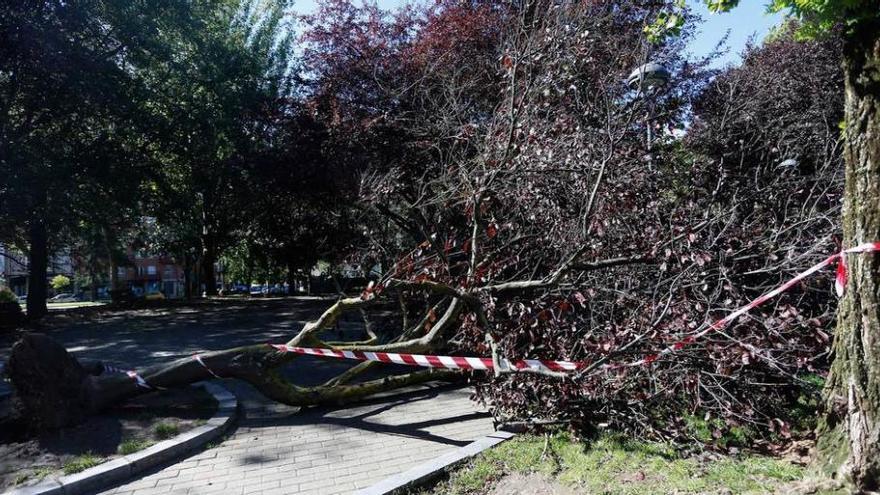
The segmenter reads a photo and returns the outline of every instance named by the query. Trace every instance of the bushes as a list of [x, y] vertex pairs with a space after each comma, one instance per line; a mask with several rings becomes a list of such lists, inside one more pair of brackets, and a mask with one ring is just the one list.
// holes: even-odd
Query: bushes
[[9, 289], [0, 289], [0, 304], [5, 303], [18, 302], [17, 297]]
[[9, 331], [18, 327], [24, 323], [24, 315], [16, 297], [9, 289], [0, 289], [0, 332]]

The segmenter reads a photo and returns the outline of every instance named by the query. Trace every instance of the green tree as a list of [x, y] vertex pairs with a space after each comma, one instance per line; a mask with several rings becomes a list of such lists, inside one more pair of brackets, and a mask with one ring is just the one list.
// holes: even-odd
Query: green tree
[[154, 59], [168, 56], [167, 46], [162, 46], [163, 37], [191, 21], [187, 4], [182, 2], [163, 2], [155, 5], [123, 0], [29, 1], [4, 2], [0, 8], [0, 213], [0, 228], [4, 241], [26, 248], [29, 258], [28, 318], [37, 319], [46, 313], [48, 258], [51, 250], [65, 244], [84, 221], [103, 229], [135, 210], [151, 166], [151, 130], [157, 129], [146, 110], [149, 92], [140, 70]]
[[151, 68], [149, 85], [155, 91], [154, 114], [163, 121], [164, 163], [160, 180], [160, 201], [154, 209], [157, 219], [172, 236], [176, 249], [199, 260], [202, 284], [209, 295], [216, 293], [214, 265], [223, 249], [235, 242], [234, 234], [247, 219], [249, 199], [244, 193], [249, 163], [269, 142], [275, 112], [284, 112], [283, 97], [289, 94], [288, 65], [293, 33], [286, 12], [291, 4], [288, 0], [220, 0], [194, 4], [198, 28], [179, 35], [168, 43], [174, 47], [175, 57]]
[[[834, 359], [826, 384], [817, 440], [817, 465], [824, 474], [837, 478], [860, 491], [880, 490], [880, 256], [873, 254], [848, 256], [846, 262], [850, 276], [846, 293], [839, 306], [837, 326], [832, 350]], [[840, 30], [844, 39], [842, 60], [845, 80], [844, 156], [846, 177], [843, 216], [844, 246], [850, 247], [880, 240], [880, 8], [875, 0], [773, 0], [768, 7], [771, 11], [788, 11], [802, 22], [799, 35], [806, 38], [821, 36], [833, 30]], [[682, 23], [674, 8], [646, 28], [649, 37], [659, 38], [674, 32]], [[711, 11], [724, 12], [737, 6], [740, 0], [704, 0]], [[682, 2], [677, 2], [675, 7], [682, 8]]]
[[57, 292], [61, 292], [68, 288], [71, 284], [71, 279], [64, 275], [59, 274], [52, 278], [51, 283], [51, 287]]

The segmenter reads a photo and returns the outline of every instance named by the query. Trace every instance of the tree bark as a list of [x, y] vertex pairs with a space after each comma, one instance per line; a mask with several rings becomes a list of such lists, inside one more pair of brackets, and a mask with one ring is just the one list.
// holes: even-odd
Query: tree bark
[[[846, 258], [849, 275], [848, 287], [840, 305], [833, 349], [834, 360], [826, 383], [824, 403], [818, 431], [817, 462], [821, 471], [860, 491], [873, 491], [880, 488], [880, 254], [854, 254]], [[859, 25], [849, 37], [845, 45], [844, 62], [846, 85], [846, 135], [844, 152], [846, 176], [843, 222], [845, 247], [850, 247], [865, 242], [880, 241], [880, 21]]]
[[89, 270], [90, 296], [90, 301], [98, 301], [98, 279], [97, 272], [98, 274], [97, 258], [94, 254], [90, 255]]
[[29, 321], [39, 321], [47, 312], [46, 300], [48, 293], [48, 285], [47, 281], [48, 269], [48, 237], [45, 225], [41, 220], [36, 219], [31, 222], [29, 233], [28, 288], [27, 309]]
[[293, 406], [310, 406], [328, 404], [341, 404], [393, 389], [450, 377], [454, 373], [442, 370], [427, 370], [386, 377], [355, 384], [311, 387], [296, 386], [282, 377], [277, 368], [297, 358], [292, 354], [279, 352], [265, 343], [200, 354], [203, 364], [192, 358], [184, 358], [140, 371], [140, 376], [150, 388], [139, 386], [136, 380], [123, 373], [105, 372], [101, 363], [85, 366], [69, 355], [61, 345], [45, 335], [28, 333], [15, 343], [9, 360], [8, 371], [23, 408], [22, 414], [29, 426], [39, 429], [57, 428], [77, 424], [93, 414], [125, 400], [157, 389], [179, 387], [218, 376], [240, 379], [249, 383], [269, 399]]
[[186, 253], [183, 254], [184, 268], [184, 296], [186, 300], [190, 300], [192, 297], [192, 274], [191, 276], [192, 265], [190, 256]]
[[202, 279], [205, 286], [205, 293], [209, 296], [216, 296], [218, 292], [216, 285], [216, 277], [214, 265], [216, 261], [216, 247], [213, 241], [209, 237], [204, 240], [204, 247], [201, 261], [202, 273]]
[[288, 291], [288, 295], [294, 295], [296, 291], [296, 269], [295, 265], [293, 261], [287, 261], [287, 275]]

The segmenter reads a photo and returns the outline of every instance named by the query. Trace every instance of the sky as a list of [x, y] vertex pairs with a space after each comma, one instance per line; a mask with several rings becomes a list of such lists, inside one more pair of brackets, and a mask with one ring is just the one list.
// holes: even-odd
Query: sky
[[[763, 39], [772, 27], [782, 20], [782, 14], [767, 15], [765, 6], [768, 0], [742, 0], [739, 6], [727, 14], [711, 14], [701, 0], [686, 0], [696, 13], [702, 17], [704, 22], [698, 28], [696, 37], [691, 43], [689, 48], [692, 55], [697, 58], [710, 52], [730, 29], [728, 41], [729, 51], [713, 65], [719, 67], [729, 64], [737, 64], [740, 60], [739, 54], [745, 46], [750, 37], [754, 36], [757, 41]], [[315, 0], [298, 0], [293, 8], [300, 14], [312, 13], [316, 6]], [[392, 9], [404, 4], [406, 0], [377, 0], [379, 7], [385, 9]]]
[[728, 13], [718, 14], [711, 14], [701, 0], [688, 0], [688, 3], [703, 20], [698, 29], [695, 39], [691, 42], [689, 47], [693, 56], [698, 57], [708, 54], [729, 30], [730, 34], [727, 41], [730, 50], [713, 65], [722, 66], [740, 61], [739, 55], [750, 38], [754, 36], [756, 41], [762, 40], [773, 26], [778, 25], [783, 19], [783, 14], [766, 14], [766, 2], [762, 0], [742, 0], [739, 6]]

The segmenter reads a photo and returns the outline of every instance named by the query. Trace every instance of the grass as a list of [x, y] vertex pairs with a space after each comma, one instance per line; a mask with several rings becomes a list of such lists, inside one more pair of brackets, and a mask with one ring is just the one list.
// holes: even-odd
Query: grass
[[118, 448], [118, 453], [122, 455], [126, 455], [134, 453], [139, 451], [145, 449], [154, 443], [148, 440], [132, 438], [121, 442]]
[[155, 435], [158, 439], [163, 440], [176, 436], [179, 432], [179, 428], [177, 425], [168, 423], [159, 423], [154, 427], [154, 431]]
[[80, 472], [104, 462], [104, 459], [95, 455], [90, 452], [78, 456], [64, 463], [62, 467], [63, 472], [68, 475]]
[[803, 478], [803, 468], [783, 460], [760, 456], [746, 455], [707, 461], [681, 457], [668, 445], [635, 441], [618, 436], [604, 436], [589, 443], [574, 442], [565, 433], [549, 437], [521, 436], [481, 454], [426, 493], [456, 495], [487, 493], [494, 482], [509, 473], [538, 473], [587, 493], [600, 493], [608, 495], [643, 495], [661, 493], [691, 494], [723, 491], [731, 493], [767, 493], [773, 486]]
[[29, 472], [25, 472], [18, 475], [13, 482], [13, 486], [16, 486], [22, 484], [31, 479], [38, 481], [44, 478], [53, 472], [53, 468], [46, 466], [36, 468]]

